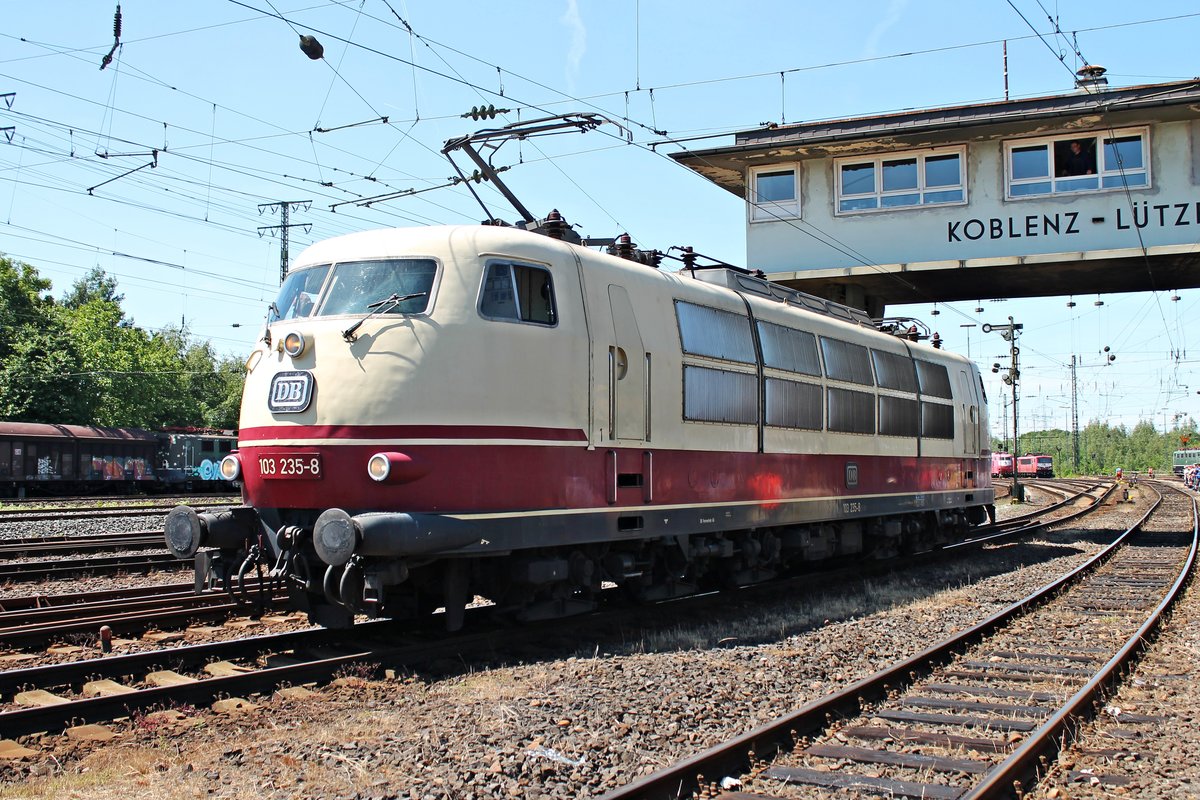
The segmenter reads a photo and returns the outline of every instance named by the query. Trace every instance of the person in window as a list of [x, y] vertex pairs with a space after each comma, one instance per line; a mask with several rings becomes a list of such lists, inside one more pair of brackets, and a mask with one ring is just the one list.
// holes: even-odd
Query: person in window
[[306, 317], [311, 314], [314, 304], [312, 296], [306, 292], [302, 291], [297, 294], [293, 303], [285, 317], [289, 319]]
[[1095, 174], [1095, 165], [1093, 156], [1084, 150], [1083, 145], [1078, 139], [1070, 142], [1068, 151], [1062, 161], [1059, 172], [1060, 177], [1067, 176], [1077, 176]]

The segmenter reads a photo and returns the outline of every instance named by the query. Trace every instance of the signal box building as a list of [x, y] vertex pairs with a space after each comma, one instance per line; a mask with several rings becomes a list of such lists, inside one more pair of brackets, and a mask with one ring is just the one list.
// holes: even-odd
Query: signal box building
[[1110, 89], [1094, 66], [1072, 94], [828, 121], [775, 126], [738, 133], [732, 146], [673, 154], [678, 161], [746, 200], [747, 263], [779, 282], [883, 316], [885, 306], [900, 303], [1194, 288], [1200, 280], [1200, 80]]

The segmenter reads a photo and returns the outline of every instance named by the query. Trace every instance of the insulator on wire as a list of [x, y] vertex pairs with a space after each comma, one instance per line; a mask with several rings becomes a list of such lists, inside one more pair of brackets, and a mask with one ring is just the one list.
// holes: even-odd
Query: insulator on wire
[[120, 44], [120, 40], [122, 29], [122, 17], [119, 2], [115, 10], [113, 28], [114, 42], [112, 47], [108, 53], [102, 58], [100, 70], [104, 70], [112, 61], [116, 50]]
[[300, 35], [300, 48], [304, 54], [313, 60], [320, 60], [323, 56], [323, 47], [315, 37], [307, 35]]
[[486, 106], [473, 106], [470, 111], [462, 115], [463, 118], [469, 118], [477, 121], [481, 119], [493, 119], [501, 114], [510, 113], [511, 109], [501, 108], [496, 108], [493, 103]]
[[682, 249], [682, 254], [681, 258], [683, 263], [683, 269], [694, 269], [696, 262], [696, 255], [691, 246], [684, 246]]

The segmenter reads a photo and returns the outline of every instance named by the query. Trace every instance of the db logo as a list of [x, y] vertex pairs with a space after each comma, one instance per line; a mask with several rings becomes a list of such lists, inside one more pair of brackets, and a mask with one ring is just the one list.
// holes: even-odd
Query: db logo
[[311, 373], [304, 371], [289, 371], [276, 374], [272, 379], [268, 400], [268, 407], [273, 413], [297, 413], [306, 410], [310, 403], [315, 382]]

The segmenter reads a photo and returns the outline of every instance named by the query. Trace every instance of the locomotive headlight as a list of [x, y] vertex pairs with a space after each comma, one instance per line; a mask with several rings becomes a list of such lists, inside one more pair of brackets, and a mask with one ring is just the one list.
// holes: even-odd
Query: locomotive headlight
[[369, 459], [367, 467], [368, 474], [371, 479], [378, 482], [382, 482], [388, 479], [391, 469], [390, 461], [386, 453], [376, 453]]
[[368, 476], [373, 480], [380, 483], [398, 484], [414, 481], [422, 477], [428, 473], [429, 469], [428, 465], [420, 463], [405, 453], [392, 451], [376, 453], [369, 458], [367, 466]]
[[304, 336], [298, 331], [291, 331], [286, 333], [282, 341], [285, 353], [294, 358], [302, 355], [306, 348], [306, 341]]
[[235, 455], [231, 454], [224, 457], [220, 463], [219, 467], [219, 471], [223, 480], [232, 482], [236, 480], [240, 477], [241, 471], [240, 459]]

